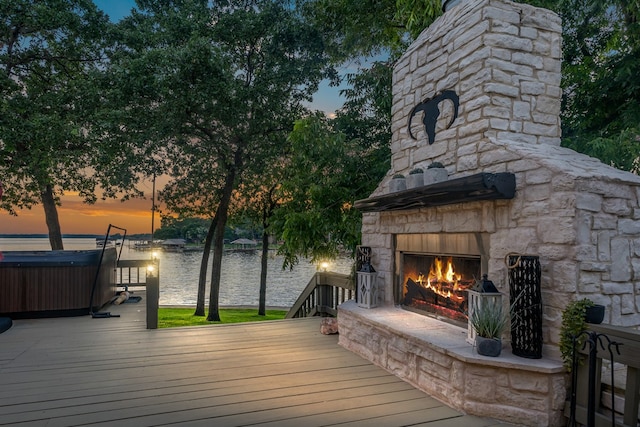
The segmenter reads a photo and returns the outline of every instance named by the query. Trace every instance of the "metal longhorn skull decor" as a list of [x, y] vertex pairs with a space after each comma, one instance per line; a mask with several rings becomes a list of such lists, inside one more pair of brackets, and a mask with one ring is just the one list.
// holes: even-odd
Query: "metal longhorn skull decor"
[[438, 106], [443, 100], [450, 100], [453, 105], [453, 115], [446, 129], [450, 128], [458, 115], [459, 99], [458, 95], [452, 90], [445, 90], [442, 93], [431, 98], [428, 98], [415, 106], [411, 111], [408, 121], [408, 129], [410, 137], [415, 140], [417, 139], [413, 134], [411, 130], [411, 125], [413, 117], [420, 111], [424, 111], [423, 122], [429, 145], [434, 144], [436, 124], [441, 111]]

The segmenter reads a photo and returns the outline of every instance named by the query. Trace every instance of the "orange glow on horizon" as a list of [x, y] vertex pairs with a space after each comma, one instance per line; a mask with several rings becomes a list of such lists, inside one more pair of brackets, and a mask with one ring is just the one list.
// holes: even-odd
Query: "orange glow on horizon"
[[[58, 215], [60, 223], [62, 234], [104, 234], [110, 224], [126, 229], [128, 235], [137, 234], [149, 234], [151, 230], [151, 200], [143, 199], [135, 199], [123, 202], [117, 200], [97, 201], [94, 205], [85, 204], [76, 196], [64, 196], [61, 204], [58, 208]], [[11, 216], [5, 211], [0, 211], [0, 234], [48, 234], [44, 213], [42, 206], [38, 205], [29, 210], [25, 209], [18, 211], [18, 216]], [[160, 218], [156, 210], [154, 225], [155, 230], [160, 227]]]
[[[153, 185], [150, 179], [140, 182], [139, 189], [144, 192], [145, 198], [136, 198], [122, 202], [116, 199], [100, 200], [91, 205], [83, 202], [77, 192], [67, 192], [61, 199], [61, 204], [58, 208], [58, 215], [62, 234], [88, 234], [103, 235], [110, 224], [127, 230], [127, 235], [151, 233], [151, 198]], [[11, 216], [5, 210], [0, 210], [0, 234], [48, 234], [44, 213], [42, 205], [36, 205], [30, 210], [18, 210], [18, 216]], [[166, 176], [156, 178], [156, 191], [161, 190], [169, 180]], [[154, 222], [154, 231], [160, 228], [160, 215], [156, 208]], [[157, 197], [155, 202], [158, 207]]]

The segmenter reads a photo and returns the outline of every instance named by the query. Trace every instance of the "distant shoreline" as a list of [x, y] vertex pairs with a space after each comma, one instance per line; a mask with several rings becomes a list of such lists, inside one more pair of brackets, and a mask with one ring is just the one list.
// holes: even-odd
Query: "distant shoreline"
[[[188, 309], [195, 309], [197, 305], [193, 304], [187, 304], [183, 305], [175, 304], [159, 304], [159, 308], [165, 308]], [[220, 305], [219, 309], [256, 309], [260, 308], [256, 305], [242, 305]], [[291, 307], [279, 306], [266, 306], [265, 309], [268, 310], [280, 310], [287, 311], [291, 309]], [[208, 304], [206, 304], [204, 309], [208, 310]]]
[[[0, 238], [47, 238], [50, 236], [47, 234], [0, 234]], [[62, 237], [65, 238], [90, 238], [103, 237], [103, 235], [97, 234], [63, 234]]]
[[[39, 238], [40, 239], [48, 239], [50, 235], [46, 234], [18, 234], [0, 233], [0, 238], [23, 239]], [[104, 234], [62, 234], [62, 239], [83, 239], [104, 238]], [[132, 240], [148, 238], [150, 234], [137, 234], [125, 236], [127, 240]], [[116, 234], [109, 237], [115, 239], [120, 239], [123, 237], [119, 234]]]

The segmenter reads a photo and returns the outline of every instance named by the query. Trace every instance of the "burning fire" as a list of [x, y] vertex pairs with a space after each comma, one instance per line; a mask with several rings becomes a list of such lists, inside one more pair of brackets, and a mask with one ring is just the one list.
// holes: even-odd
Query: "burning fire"
[[430, 290], [436, 294], [458, 303], [462, 302], [465, 298], [458, 291], [463, 289], [460, 283], [462, 276], [455, 273], [451, 256], [445, 264], [441, 258], [436, 258], [431, 266], [427, 277], [425, 278], [424, 274], [420, 273], [416, 282], [423, 287]]

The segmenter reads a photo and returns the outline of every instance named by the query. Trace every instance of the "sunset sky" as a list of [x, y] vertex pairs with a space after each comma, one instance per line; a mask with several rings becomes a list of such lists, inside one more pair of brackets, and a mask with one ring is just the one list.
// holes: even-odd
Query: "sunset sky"
[[[65, 195], [58, 210], [62, 234], [104, 234], [110, 224], [126, 229], [128, 234], [151, 233], [151, 202], [152, 184], [149, 180], [139, 187], [145, 194], [146, 199], [137, 199], [122, 203], [117, 200], [100, 201], [93, 205], [84, 204], [78, 196], [70, 195]], [[9, 216], [5, 210], [0, 210], [0, 234], [48, 234], [42, 205], [37, 205], [32, 210], [20, 210], [17, 217]], [[331, 113], [342, 105], [342, 101], [339, 95], [339, 88], [330, 87], [324, 83], [315, 97], [311, 108]], [[129, 13], [135, 5], [135, 0], [94, 0], [94, 3], [108, 14], [112, 21], [117, 21]], [[155, 229], [159, 228], [160, 224], [159, 216], [156, 212], [154, 223]]]
[[[122, 203], [117, 200], [100, 201], [93, 205], [84, 204], [78, 196], [68, 195], [63, 198], [62, 206], [58, 207], [58, 213], [63, 234], [104, 234], [110, 224], [126, 229], [128, 234], [151, 233], [151, 201], [152, 185], [150, 181], [140, 186], [145, 194], [146, 200], [142, 199], [132, 200]], [[48, 230], [45, 221], [42, 205], [38, 205], [30, 210], [20, 210], [17, 217], [11, 216], [4, 211], [0, 211], [0, 234], [47, 234]], [[159, 214], [156, 212], [154, 223], [154, 229], [159, 228], [160, 224]]]

